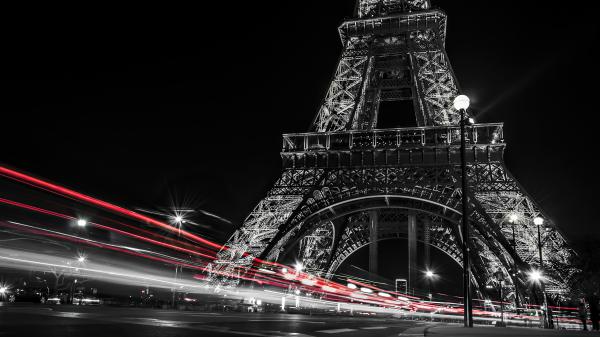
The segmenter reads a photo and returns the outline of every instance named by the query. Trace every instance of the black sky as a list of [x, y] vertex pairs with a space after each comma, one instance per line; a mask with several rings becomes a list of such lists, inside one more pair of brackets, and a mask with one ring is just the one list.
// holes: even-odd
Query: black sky
[[[267, 191], [280, 173], [280, 133], [306, 131], [323, 96], [341, 49], [336, 27], [353, 12], [353, 0], [340, 1], [276, 2], [196, 2], [194, 8], [172, 5], [130, 7], [101, 5], [71, 7], [15, 8], [4, 9], [1, 71], [2, 149], [0, 162], [127, 207], [168, 207], [170, 194], [239, 223]], [[600, 234], [596, 211], [598, 197], [596, 127], [598, 79], [598, 25], [584, 8], [569, 8], [505, 2], [440, 0], [433, 3], [449, 13], [447, 51], [463, 91], [470, 95], [479, 122], [505, 122], [506, 161], [513, 174], [572, 240]], [[216, 223], [221, 233], [211, 233], [221, 239], [232, 230], [228, 224]]]

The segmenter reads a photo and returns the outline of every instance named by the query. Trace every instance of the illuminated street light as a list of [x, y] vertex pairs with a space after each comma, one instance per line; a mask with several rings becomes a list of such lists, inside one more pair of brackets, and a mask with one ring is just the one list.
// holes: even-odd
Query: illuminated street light
[[182, 216], [180, 215], [178, 215], [174, 217], [174, 222], [178, 224], [180, 224], [184, 222], [184, 220]]
[[425, 271], [427, 272], [425, 273], [428, 278], [433, 278], [435, 275], [432, 271], [428, 270], [429, 271]]
[[468, 123], [472, 125], [473, 124], [475, 124], [475, 122], [474, 118], [470, 117], [469, 119], [468, 117]]
[[544, 219], [538, 216], [533, 219], [534, 224], [538, 226], [540, 226], [544, 224]]
[[357, 289], [357, 286], [356, 285], [352, 283], [348, 283], [347, 286], [348, 288], [353, 289]]
[[543, 279], [543, 275], [541, 271], [537, 270], [534, 269], [529, 272], [529, 280], [535, 282], [539, 282]]
[[301, 272], [303, 270], [304, 266], [303, 267], [302, 263], [298, 262], [297, 261], [295, 265], [295, 269], [297, 272]]
[[77, 221], [77, 225], [80, 227], [85, 227], [87, 224], [87, 220], [83, 219], [78, 219]]
[[2, 286], [1, 288], [0, 286], [0, 294], [5, 294], [7, 291], [8, 290], [7, 287]]
[[511, 223], [515, 223], [517, 220], [518, 222], [519, 216], [515, 213], [511, 213], [509, 216], [509, 220]]
[[465, 95], [459, 95], [454, 99], [453, 104], [455, 109], [458, 110], [467, 110], [470, 104], [470, 99]]
[[[454, 100], [453, 104], [455, 109], [460, 111], [459, 128], [460, 126], [460, 148], [461, 170], [461, 189], [462, 219], [462, 234], [463, 238], [469, 238], [469, 218], [466, 214], [470, 214], [467, 196], [469, 194], [467, 182], [467, 165], [466, 144], [465, 115], [470, 103], [469, 98], [465, 95], [458, 95]], [[468, 240], [462, 240], [463, 266], [463, 293], [464, 303], [463, 307], [464, 327], [473, 327], [471, 288], [471, 281], [470, 274], [471, 272], [469, 259], [470, 251]]]
[[77, 258], [78, 262], [82, 263], [86, 261], [86, 257], [84, 256], [80, 256]]

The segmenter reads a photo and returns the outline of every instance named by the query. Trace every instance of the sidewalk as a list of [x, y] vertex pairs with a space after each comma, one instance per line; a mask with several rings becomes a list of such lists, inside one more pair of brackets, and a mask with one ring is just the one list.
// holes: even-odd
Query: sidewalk
[[424, 329], [424, 336], [439, 337], [448, 336], [452, 337], [473, 336], [506, 336], [527, 337], [550, 336], [600, 336], [600, 333], [596, 332], [583, 331], [563, 330], [548, 330], [537, 328], [526, 328], [508, 327], [504, 328], [494, 327], [479, 327], [467, 328], [460, 326], [436, 325]]

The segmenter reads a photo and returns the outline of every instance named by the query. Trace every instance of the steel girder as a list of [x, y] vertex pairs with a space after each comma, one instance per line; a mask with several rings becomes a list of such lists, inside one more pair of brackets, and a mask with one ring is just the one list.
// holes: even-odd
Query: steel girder
[[[409, 99], [413, 101], [418, 125], [426, 126], [445, 125], [455, 125], [458, 120], [458, 113], [452, 107], [452, 100], [458, 93], [457, 82], [448, 61], [444, 47], [446, 15], [439, 11], [406, 11], [396, 16], [372, 18], [345, 22], [340, 28], [344, 50], [324, 100], [313, 122], [312, 130], [320, 132], [351, 130], [368, 130], [376, 128], [379, 103], [383, 100], [396, 100]], [[429, 8], [427, 1], [361, 1], [361, 12], [367, 13], [383, 6], [403, 6], [410, 2], [412, 6]], [[410, 61], [402, 71], [392, 71], [384, 65], [403, 59]], [[395, 86], [396, 93], [384, 95]]]
[[358, 0], [357, 13], [359, 17], [380, 16], [386, 15], [394, 13], [416, 11], [428, 9], [430, 6], [429, 0]]
[[[355, 220], [353, 224], [351, 218], [368, 209], [396, 208], [406, 211], [418, 212], [433, 219], [431, 244], [444, 252], [458, 262], [462, 261], [460, 223], [460, 203], [459, 168], [455, 165], [439, 166], [373, 167], [328, 169], [308, 168], [286, 169], [266, 198], [262, 201], [226, 244], [232, 248], [219, 253], [219, 259], [213, 267], [217, 275], [232, 275], [251, 267], [253, 256], [275, 260], [300, 241], [300, 255], [307, 267], [321, 274], [330, 275], [346, 257], [365, 244], [368, 237]], [[499, 272], [504, 273], [513, 294], [517, 288], [525, 290], [525, 275], [515, 272], [538, 264], [532, 247], [537, 247], [536, 230], [527, 223], [541, 212], [509, 174], [501, 162], [470, 163], [468, 171], [469, 184], [473, 192], [470, 197], [473, 232], [468, 242], [477, 254], [472, 261], [476, 285], [482, 285]], [[549, 291], [563, 292], [567, 290], [572, 269], [568, 262], [573, 253], [567, 246], [564, 237], [553, 224], [548, 224], [543, 233], [543, 251]], [[515, 244], [512, 239], [512, 226], [509, 230], [506, 221], [513, 214], [518, 214], [520, 220], [515, 226]], [[352, 222], [337, 232], [342, 238], [341, 243], [336, 247], [336, 219]], [[381, 239], [400, 234], [400, 228], [381, 231]], [[237, 282], [228, 277], [226, 282]]]

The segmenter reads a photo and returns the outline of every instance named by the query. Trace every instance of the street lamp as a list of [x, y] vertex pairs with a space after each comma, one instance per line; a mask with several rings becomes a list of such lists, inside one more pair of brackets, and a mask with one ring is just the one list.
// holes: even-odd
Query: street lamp
[[427, 276], [428, 286], [428, 297], [431, 302], [432, 300], [432, 293], [431, 288], [433, 279], [437, 276], [436, 275], [433, 271], [429, 270], [428, 269], [425, 273], [426, 278]]
[[[519, 223], [520, 217], [518, 213], [513, 212], [508, 215], [508, 221], [511, 225], [512, 237], [512, 242], [513, 251], [516, 255], [517, 247], [515, 230], [515, 226]], [[512, 275], [515, 279], [514, 285], [515, 289], [514, 303], [516, 308], [518, 313], [519, 311], [520, 302], [519, 297], [519, 286], [518, 277], [516, 273], [512, 273]], [[516, 264], [513, 268], [518, 271]]]
[[548, 313], [547, 297], [545, 289], [545, 285], [543, 281], [542, 272], [544, 268], [543, 262], [542, 251], [541, 229], [540, 228], [544, 223], [544, 219], [538, 216], [533, 219], [534, 226], [535, 224], [537, 228], [538, 244], [538, 249], [540, 269], [539, 271], [533, 271], [530, 275], [531, 279], [535, 281], [539, 281], [542, 293], [543, 298], [543, 302], [544, 310], [543, 308], [544, 318], [544, 328], [549, 328], [550, 324], [549, 320]]
[[504, 274], [500, 271], [498, 271], [495, 276], [495, 280], [498, 287], [500, 300], [501, 317], [501, 321], [499, 326], [504, 327], [506, 326], [504, 319], [504, 303], [503, 288]]
[[80, 227], [85, 227], [87, 224], [87, 220], [83, 219], [78, 219], [77, 221], [77, 225]]
[[464, 327], [473, 327], [470, 279], [469, 244], [468, 204], [467, 194], [468, 196], [466, 169], [466, 150], [465, 127], [465, 117], [466, 109], [468, 109], [470, 102], [469, 98], [465, 95], [459, 95], [454, 100], [454, 108], [460, 111], [460, 115], [461, 153], [462, 197], [462, 231], [463, 243], [462, 247], [463, 257], [463, 285], [464, 307]]

